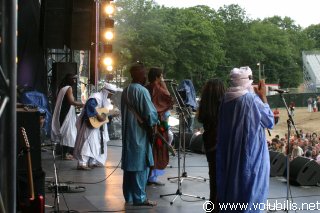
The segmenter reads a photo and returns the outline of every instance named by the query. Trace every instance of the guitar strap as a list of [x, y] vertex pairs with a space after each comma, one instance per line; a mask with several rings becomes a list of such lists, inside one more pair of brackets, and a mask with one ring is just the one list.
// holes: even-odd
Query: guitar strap
[[128, 93], [130, 85], [127, 87], [127, 89], [125, 97], [125, 101], [127, 105], [129, 110], [135, 115], [139, 123], [142, 124], [144, 123], [144, 121], [141, 117], [132, 106], [130, 102], [129, 103]]
[[100, 140], [101, 154], [104, 154], [104, 146], [103, 137], [104, 125], [101, 125], [99, 129], [100, 131]]

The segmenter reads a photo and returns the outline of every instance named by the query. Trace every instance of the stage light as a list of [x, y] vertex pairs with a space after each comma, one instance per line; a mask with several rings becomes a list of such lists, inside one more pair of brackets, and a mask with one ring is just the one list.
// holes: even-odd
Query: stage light
[[113, 5], [113, 4], [110, 3], [106, 5], [104, 9], [105, 13], [110, 16], [114, 14], [115, 9]]
[[111, 57], [109, 56], [107, 56], [103, 58], [103, 64], [107, 66], [112, 66], [112, 64], [113, 62]]
[[113, 66], [112, 65], [108, 65], [106, 69], [107, 69], [107, 71], [111, 72], [113, 70]]
[[114, 20], [109, 18], [106, 18], [105, 21], [105, 27], [108, 28], [114, 28]]
[[106, 32], [105, 30], [104, 37], [105, 39], [109, 41], [113, 39], [114, 38], [114, 34], [112, 30], [108, 29], [107, 30]]
[[104, 53], [107, 54], [112, 53], [113, 49], [112, 45], [110, 44], [105, 44], [103, 45]]

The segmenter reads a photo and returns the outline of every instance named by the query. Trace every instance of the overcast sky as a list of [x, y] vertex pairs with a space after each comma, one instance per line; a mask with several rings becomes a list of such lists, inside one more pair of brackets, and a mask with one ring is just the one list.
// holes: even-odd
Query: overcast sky
[[155, 0], [158, 4], [163, 5], [167, 7], [188, 7], [198, 5], [206, 5], [216, 10], [220, 7], [224, 5], [237, 4], [244, 8], [248, 16], [253, 19], [258, 18], [273, 17], [271, 16], [278, 15], [282, 17], [287, 16], [295, 20], [295, 22], [303, 27], [306, 27], [312, 24], [320, 24], [320, 0], [260, 0]]

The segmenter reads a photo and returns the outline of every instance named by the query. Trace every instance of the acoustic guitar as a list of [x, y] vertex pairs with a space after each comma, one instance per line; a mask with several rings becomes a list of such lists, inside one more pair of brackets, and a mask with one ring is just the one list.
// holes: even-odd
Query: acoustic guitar
[[28, 204], [21, 205], [21, 211], [24, 213], [44, 213], [45, 211], [44, 197], [41, 195], [35, 197], [33, 181], [32, 165], [31, 162], [30, 146], [26, 132], [25, 128], [21, 126], [21, 131], [25, 145], [27, 156], [27, 175], [29, 190], [29, 200]]
[[104, 124], [109, 122], [108, 116], [110, 115], [114, 116], [118, 116], [119, 114], [119, 112], [115, 110], [110, 110], [106, 108], [96, 108], [96, 112], [97, 111], [99, 115], [101, 115], [105, 116], [106, 119], [103, 121], [99, 121], [96, 116], [92, 117], [89, 117], [89, 123], [91, 126], [91, 127], [95, 128], [99, 128]]

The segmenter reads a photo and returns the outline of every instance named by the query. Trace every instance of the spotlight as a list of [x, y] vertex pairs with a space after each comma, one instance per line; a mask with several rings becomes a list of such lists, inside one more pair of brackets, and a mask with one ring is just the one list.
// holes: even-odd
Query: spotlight
[[105, 39], [108, 40], [112, 40], [114, 38], [114, 34], [112, 30], [108, 29], [107, 30], [104, 34]]
[[109, 56], [107, 56], [103, 58], [103, 64], [107, 66], [112, 66], [112, 64], [113, 62], [111, 57]]
[[104, 9], [105, 13], [110, 16], [111, 15], [113, 15], [115, 10], [114, 6], [110, 3], [106, 5]]

